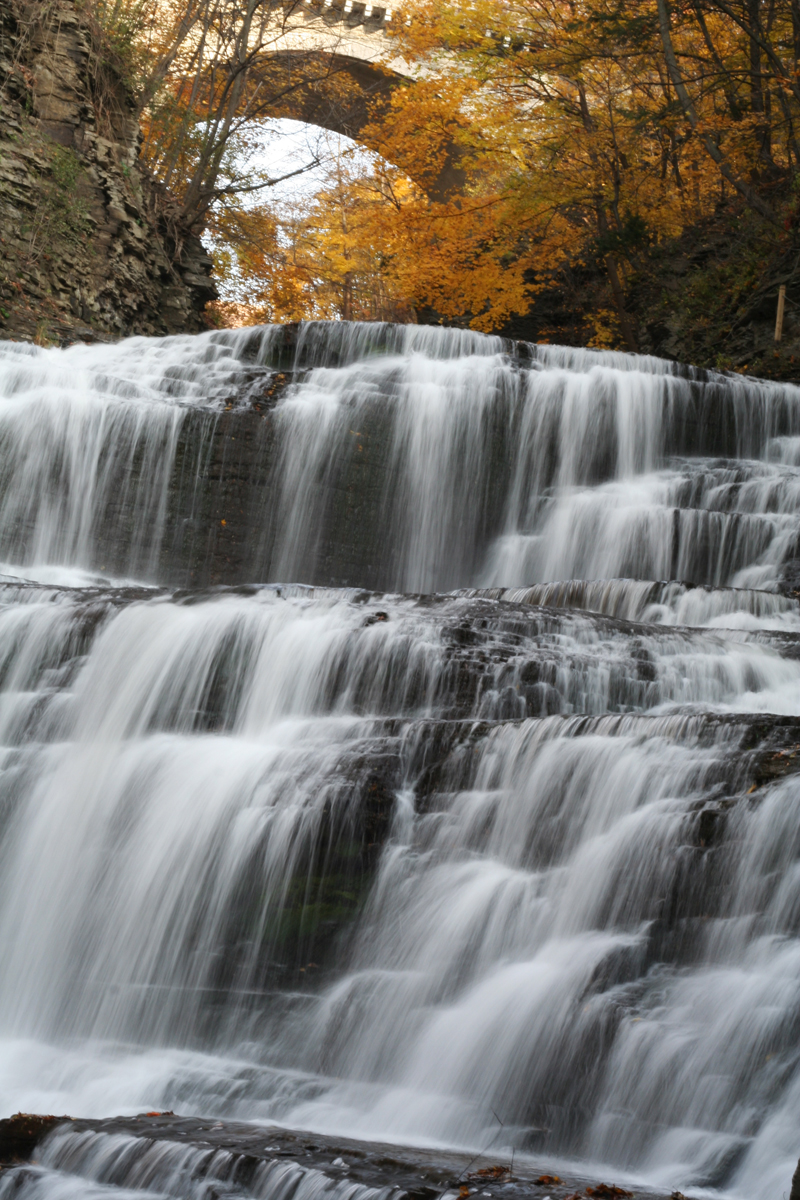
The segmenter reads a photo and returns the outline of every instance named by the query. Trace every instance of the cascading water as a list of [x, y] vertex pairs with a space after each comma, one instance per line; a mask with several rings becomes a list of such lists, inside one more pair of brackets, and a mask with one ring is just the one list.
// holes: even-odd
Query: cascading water
[[[452, 330], [312, 325], [58, 350], [0, 345], [0, 1096], [3, 1108], [103, 1116], [153, 1107], [421, 1144], [505, 1145], [555, 1161], [605, 1162], [632, 1178], [753, 1198], [782, 1194], [797, 1160], [800, 1099], [800, 768], [800, 609], [800, 389], [683, 370], [658, 360], [508, 343]], [[0, 1195], [241, 1195], [230, 1157], [98, 1133], [60, 1133], [50, 1139], [38, 1170], [0, 1180]], [[318, 1183], [270, 1166], [248, 1180], [252, 1196], [318, 1195]], [[353, 1184], [340, 1200], [386, 1200], [389, 1194]]]

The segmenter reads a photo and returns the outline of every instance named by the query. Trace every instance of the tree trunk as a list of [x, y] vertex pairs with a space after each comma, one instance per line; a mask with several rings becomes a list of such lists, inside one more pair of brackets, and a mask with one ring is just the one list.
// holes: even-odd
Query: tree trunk
[[709, 135], [703, 131], [699, 117], [683, 80], [672, 43], [670, 28], [670, 17], [666, 0], [658, 0], [659, 29], [668, 70], [680, 102], [692, 128], [697, 134], [707, 153], [717, 165], [720, 172], [744, 198], [750, 206], [773, 225], [779, 226], [780, 222], [773, 211], [751, 186], [737, 176], [730, 166], [722, 152]]
[[760, 0], [748, 0], [748, 20], [752, 33], [749, 38], [750, 95], [751, 109], [756, 119], [755, 134], [758, 156], [770, 172], [774, 171], [774, 164], [771, 147], [771, 131], [767, 115], [767, 106], [763, 84], [761, 50], [758, 38], [763, 37], [760, 15]]

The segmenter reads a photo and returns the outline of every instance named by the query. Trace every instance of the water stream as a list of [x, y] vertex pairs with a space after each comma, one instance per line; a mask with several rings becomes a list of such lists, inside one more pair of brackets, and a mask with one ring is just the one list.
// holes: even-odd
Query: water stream
[[[605, 1163], [628, 1179], [756, 1200], [785, 1192], [800, 1151], [800, 773], [800, 602], [800, 389], [704, 373], [637, 356], [516, 345], [454, 330], [341, 325], [228, 332], [55, 351], [0, 343], [0, 1098], [3, 1109], [96, 1116], [158, 1108], [425, 1145], [503, 1146], [557, 1161]], [[201, 1187], [189, 1149], [151, 1152], [83, 1133], [51, 1142], [42, 1166], [0, 1196], [226, 1196], [226, 1161], [204, 1161]], [[317, 1183], [273, 1173], [249, 1182], [252, 1196], [318, 1196]], [[339, 1200], [390, 1200], [355, 1183]]]

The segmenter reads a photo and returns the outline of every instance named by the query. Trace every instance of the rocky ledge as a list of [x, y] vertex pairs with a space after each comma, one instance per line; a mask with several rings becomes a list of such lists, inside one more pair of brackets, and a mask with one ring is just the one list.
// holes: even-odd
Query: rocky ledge
[[[305, 1178], [301, 1194], [312, 1194], [315, 1175], [319, 1175], [319, 1188], [330, 1195], [336, 1184], [346, 1183], [358, 1187], [384, 1190], [395, 1200], [517, 1200], [668, 1200], [692, 1200], [679, 1192], [654, 1192], [627, 1182], [621, 1184], [587, 1175], [562, 1175], [550, 1164], [531, 1157], [489, 1149], [483, 1154], [413, 1148], [231, 1121], [181, 1117], [172, 1113], [152, 1112], [126, 1117], [92, 1120], [22, 1114], [0, 1121], [0, 1174], [13, 1171], [23, 1177], [26, 1163], [34, 1170], [51, 1156], [55, 1140], [71, 1134], [85, 1137], [71, 1139], [85, 1148], [95, 1136], [123, 1135], [127, 1163], [139, 1162], [127, 1139], [142, 1139], [142, 1155], [155, 1146], [162, 1157], [166, 1142], [199, 1152], [191, 1179], [202, 1180], [212, 1163], [220, 1162], [213, 1152], [224, 1152], [226, 1159], [225, 1183], [246, 1197], [257, 1172], [281, 1162], [295, 1167]], [[67, 1160], [73, 1169], [81, 1157], [73, 1150]], [[114, 1180], [125, 1187], [125, 1179]]]

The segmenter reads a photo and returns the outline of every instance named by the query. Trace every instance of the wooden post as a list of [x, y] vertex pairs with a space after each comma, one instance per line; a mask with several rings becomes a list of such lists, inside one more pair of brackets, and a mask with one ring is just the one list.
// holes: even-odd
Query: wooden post
[[776, 344], [781, 341], [783, 328], [786, 293], [786, 285], [781, 285], [779, 289], [774, 340]]

